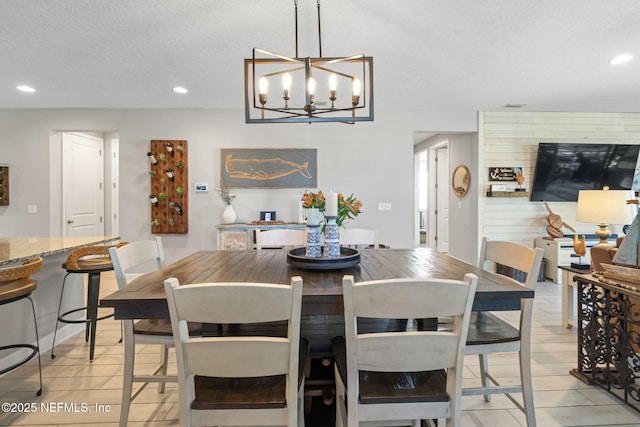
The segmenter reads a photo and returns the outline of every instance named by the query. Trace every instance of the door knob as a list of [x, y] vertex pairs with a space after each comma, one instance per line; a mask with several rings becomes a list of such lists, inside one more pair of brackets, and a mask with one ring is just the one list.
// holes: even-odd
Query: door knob
[[72, 220], [67, 220], [67, 224], [71, 224], [75, 222]]

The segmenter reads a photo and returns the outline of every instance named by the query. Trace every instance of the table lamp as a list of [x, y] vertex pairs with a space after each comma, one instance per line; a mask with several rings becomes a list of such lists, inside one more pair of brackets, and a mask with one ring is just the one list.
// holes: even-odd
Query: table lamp
[[576, 221], [582, 222], [597, 223], [599, 228], [594, 234], [601, 240], [598, 244], [608, 243], [607, 240], [611, 235], [611, 231], [606, 227], [611, 224], [629, 224], [632, 222], [634, 215], [633, 207], [625, 202], [635, 197], [631, 190], [610, 190], [606, 187], [602, 190], [583, 190], [579, 191], [576, 215]]

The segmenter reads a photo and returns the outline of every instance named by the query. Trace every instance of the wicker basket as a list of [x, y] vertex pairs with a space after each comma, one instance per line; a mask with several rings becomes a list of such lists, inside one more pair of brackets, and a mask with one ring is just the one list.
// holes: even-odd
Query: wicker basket
[[0, 282], [7, 282], [25, 278], [27, 278], [41, 269], [43, 259], [39, 257], [38, 258], [34, 258], [27, 261], [22, 265], [8, 268], [0, 269]]

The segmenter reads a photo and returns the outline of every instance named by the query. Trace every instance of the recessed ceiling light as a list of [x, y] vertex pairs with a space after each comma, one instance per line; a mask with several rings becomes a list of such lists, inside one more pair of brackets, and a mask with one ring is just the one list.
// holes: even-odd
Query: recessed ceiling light
[[189, 91], [186, 88], [178, 86], [173, 88], [173, 91], [180, 94], [185, 94]]
[[35, 91], [36, 90], [32, 87], [25, 85], [18, 85], [16, 88], [20, 91], [28, 93], [34, 93]]
[[634, 56], [628, 55], [620, 55], [610, 60], [609, 63], [612, 65], [617, 65], [626, 63], [632, 60]]

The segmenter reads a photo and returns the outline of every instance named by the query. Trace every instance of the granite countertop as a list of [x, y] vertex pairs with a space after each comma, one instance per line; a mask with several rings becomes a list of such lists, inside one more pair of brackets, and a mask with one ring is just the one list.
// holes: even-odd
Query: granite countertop
[[74, 250], [81, 247], [106, 243], [115, 241], [121, 239], [117, 236], [113, 237], [97, 236], [91, 237], [36, 237], [14, 238], [0, 238], [0, 265], [10, 264], [23, 261], [35, 257], [42, 257]]

